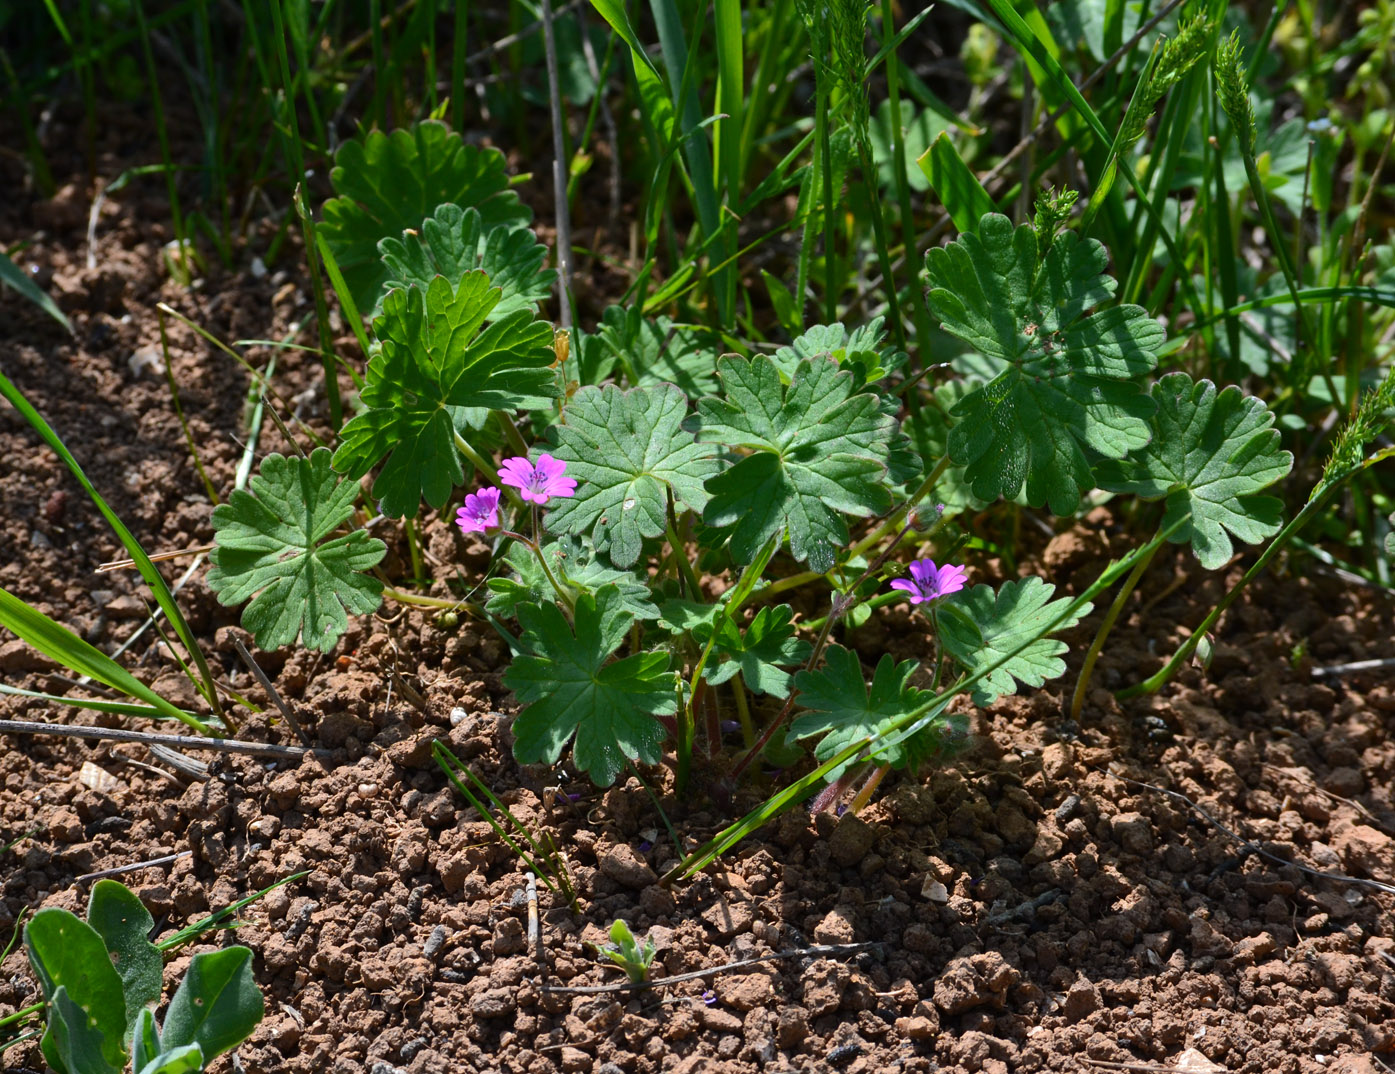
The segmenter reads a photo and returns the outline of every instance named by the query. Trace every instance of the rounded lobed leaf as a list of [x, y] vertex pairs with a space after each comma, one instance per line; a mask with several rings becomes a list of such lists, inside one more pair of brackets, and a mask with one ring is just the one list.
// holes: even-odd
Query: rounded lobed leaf
[[361, 312], [376, 309], [391, 273], [379, 256], [378, 242], [422, 227], [424, 221], [445, 202], [478, 210], [485, 226], [528, 224], [531, 214], [509, 187], [506, 160], [498, 149], [468, 145], [441, 122], [429, 120], [389, 133], [376, 130], [340, 145], [330, 177], [338, 196], [325, 202], [319, 233], [323, 235]]
[[324, 539], [350, 516], [359, 489], [354, 481], [341, 481], [331, 468], [329, 449], [319, 448], [307, 459], [269, 454], [250, 483], [251, 491], [238, 490], [212, 513], [216, 544], [207, 581], [223, 605], [233, 605], [252, 598], [242, 616], [243, 625], [254, 633], [257, 644], [265, 650], [292, 644], [301, 636], [308, 647], [329, 651], [347, 626], [347, 615], [372, 613], [380, 604], [382, 583], [364, 572], [383, 559], [387, 546], [360, 530], [333, 539]]
[[1106, 274], [1107, 256], [1102, 244], [1066, 233], [1056, 236], [1045, 257], [1038, 261], [1035, 232], [1028, 224], [1015, 229], [1005, 216], [984, 215], [977, 234], [963, 234], [950, 245], [927, 252], [928, 301], [944, 328], [986, 356], [998, 373], [963, 398], [950, 413], [958, 422], [949, 430], [948, 449], [952, 461], [965, 467], [970, 490], [980, 499], [1014, 498], [1025, 489], [1027, 502], [1065, 515], [1074, 511], [1093, 478], [1087, 450], [1106, 458], [1119, 458], [1148, 442], [1153, 403], [1134, 381], [1154, 368], [1166, 333], [1140, 306], [1126, 305], [1095, 309], [1113, 297], [1115, 282]]

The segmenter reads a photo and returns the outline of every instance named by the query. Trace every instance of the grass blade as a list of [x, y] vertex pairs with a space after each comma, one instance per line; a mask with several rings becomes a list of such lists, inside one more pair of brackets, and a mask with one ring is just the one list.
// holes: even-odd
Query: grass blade
[[161, 715], [176, 719], [205, 734], [210, 733], [210, 728], [200, 720], [164, 699], [105, 654], [78, 636], [7, 591], [0, 587], [0, 623], [33, 648], [81, 675], [87, 676], [127, 695], [144, 701]]
[[994, 201], [962, 159], [946, 132], [941, 132], [917, 163], [960, 233], [975, 233], [982, 216], [997, 210]]
[[49, 295], [37, 286], [9, 256], [0, 250], [0, 282], [13, 288], [21, 295], [32, 302], [57, 321], [72, 334], [73, 328], [69, 320]]
[[222, 707], [212, 673], [188, 623], [178, 606], [165, 580], [135, 537], [96, 490], [62, 440], [7, 377], [0, 373], [0, 392], [20, 413], [67, 466], [86, 492], [124, 546], [197, 667], [202, 683], [200, 691], [216, 715], [227, 724], [228, 718]]

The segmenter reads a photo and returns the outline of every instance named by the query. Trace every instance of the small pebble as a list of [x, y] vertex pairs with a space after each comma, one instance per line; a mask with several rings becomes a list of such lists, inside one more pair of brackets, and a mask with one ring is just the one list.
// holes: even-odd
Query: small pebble
[[363, 782], [358, 785], [357, 792], [360, 798], [369, 799], [376, 797], [379, 788], [377, 783], [369, 782]]

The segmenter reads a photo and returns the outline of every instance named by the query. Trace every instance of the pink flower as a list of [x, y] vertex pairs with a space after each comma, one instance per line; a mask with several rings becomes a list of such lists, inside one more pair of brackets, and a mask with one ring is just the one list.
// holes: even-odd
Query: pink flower
[[466, 496], [463, 506], [457, 510], [456, 521], [463, 534], [480, 533], [499, 527], [498, 505], [501, 491], [493, 487], [487, 487]]
[[575, 479], [562, 476], [566, 463], [545, 453], [540, 455], [536, 465], [531, 464], [526, 457], [514, 457], [507, 460], [500, 466], [499, 475], [501, 483], [519, 489], [523, 500], [541, 505], [546, 503], [550, 497], [573, 497], [577, 483]]
[[897, 579], [891, 582], [891, 588], [908, 592], [912, 604], [932, 601], [956, 592], [964, 588], [967, 576], [965, 568], [955, 565], [936, 566], [932, 559], [914, 560], [910, 565], [911, 579]]

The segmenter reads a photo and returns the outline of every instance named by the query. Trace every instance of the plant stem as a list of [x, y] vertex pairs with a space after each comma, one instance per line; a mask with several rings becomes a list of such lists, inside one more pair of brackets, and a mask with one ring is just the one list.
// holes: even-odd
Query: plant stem
[[475, 604], [457, 599], [447, 599], [412, 593], [389, 586], [385, 586], [382, 591], [383, 596], [402, 604], [447, 610], [463, 609], [476, 617], [485, 618], [482, 610]]
[[872, 795], [891, 769], [891, 764], [882, 764], [875, 768], [869, 776], [854, 798], [849, 808], [853, 814], [859, 813], [868, 803]]
[[556, 231], [556, 254], [558, 267], [559, 319], [561, 328], [568, 331], [572, 328], [571, 289], [572, 261], [571, 236], [567, 173], [568, 169], [564, 136], [564, 116], [560, 94], [557, 50], [553, 25], [553, 14], [551, 0], [542, 0], [541, 6], [544, 46], [552, 124], [554, 157], [553, 170]]
[[[478, 452], [463, 439], [458, 432], [453, 432], [454, 441], [457, 448], [461, 453], [478, 471], [486, 476], [490, 482], [497, 485], [499, 481], [497, 470], [489, 459]], [[512, 489], [506, 489], [510, 494]]]
[[1106, 640], [1129, 597], [1146, 571], [1156, 553], [1156, 548], [1139, 562], [1126, 579], [1100, 626], [1083, 662], [1072, 699], [1070, 714], [1071, 720], [1078, 720], [1080, 715], [1094, 666]]
[[569, 611], [574, 611], [576, 598], [575, 594], [571, 589], [560, 584], [549, 567], [538, 543], [521, 534], [507, 530], [500, 530], [502, 536], [516, 540], [529, 548], [537, 559], [547, 579]]
[[423, 584], [425, 579], [424, 574], [419, 540], [416, 526], [411, 518], [403, 518], [404, 533], [408, 544], [409, 558], [411, 563], [413, 580], [418, 584]]
[[673, 550], [678, 569], [691, 599], [699, 602], [703, 599], [699, 580], [687, 555], [686, 546], [680, 539], [676, 531], [672, 493], [670, 489], [666, 527], [666, 536]]
[[745, 688], [741, 680], [741, 676], [737, 675], [731, 681], [738, 717], [741, 727], [744, 743], [748, 748], [755, 742], [755, 732]]

